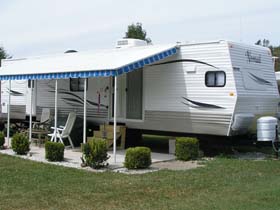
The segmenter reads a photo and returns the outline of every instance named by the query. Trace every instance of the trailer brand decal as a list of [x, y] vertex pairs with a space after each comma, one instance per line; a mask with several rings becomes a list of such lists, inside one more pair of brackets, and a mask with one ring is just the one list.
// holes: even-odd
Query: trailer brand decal
[[[72, 93], [60, 89], [59, 91], [58, 89], [58, 93], [67, 95], [75, 97], [73, 98], [63, 97], [62, 100], [66, 103], [70, 104], [71, 105], [77, 105], [75, 104], [83, 105], [84, 101], [81, 97]], [[90, 105], [98, 107], [98, 106], [103, 107], [107, 109], [108, 109], [108, 106], [103, 104], [99, 104], [95, 102], [88, 100], [87, 99], [87, 103]], [[56, 91], [51, 90], [49, 91], [47, 91], [53, 93]]]
[[184, 99], [188, 102], [192, 103], [191, 104], [183, 102], [182, 103], [193, 108], [202, 108], [217, 109], [226, 109], [223, 107], [211, 104], [203, 103], [191, 100], [185, 97], [181, 97]]
[[254, 80], [256, 82], [262, 85], [267, 85], [272, 86], [272, 83], [255, 75], [249, 72], [249, 74], [250, 78]]
[[197, 60], [191, 59], [181, 59], [177, 60], [174, 60], [160, 63], [151, 65], [152, 66], [161, 65], [175, 63], [182, 62], [197, 63], [205, 65], [212, 67], [216, 69], [217, 69], [219, 68], [215, 66], [205, 62]]
[[66, 103], [71, 105], [75, 105], [80, 104], [78, 105], [83, 105], [83, 103], [77, 99], [72, 98], [68, 98], [62, 97], [61, 99], [66, 102]]
[[252, 51], [248, 50], [247, 50], [245, 54], [245, 55], [247, 58], [248, 63], [261, 63], [261, 55], [259, 54], [254, 54]]

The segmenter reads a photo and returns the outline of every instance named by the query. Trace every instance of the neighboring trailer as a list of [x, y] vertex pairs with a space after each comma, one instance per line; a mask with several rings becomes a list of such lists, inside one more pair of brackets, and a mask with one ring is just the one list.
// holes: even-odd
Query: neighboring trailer
[[[31, 92], [30, 85], [31, 85], [30, 81], [22, 80], [14, 80], [12, 81], [11, 82], [11, 91], [9, 88], [9, 81], [1, 81], [1, 117], [5, 119], [7, 117], [9, 96], [8, 96], [10, 91], [11, 97], [11, 119], [20, 119], [24, 120], [26, 117], [26, 115], [29, 115], [31, 110], [30, 105], [30, 96]], [[36, 115], [36, 99], [34, 98], [33, 103], [34, 101], [32, 111], [33, 115]], [[34, 88], [33, 97], [36, 95], [36, 88]], [[34, 82], [33, 85], [34, 87]]]
[[[249, 131], [255, 132], [256, 119], [264, 115], [276, 116], [279, 97], [273, 66], [273, 60], [269, 49], [264, 47], [247, 45], [228, 41], [218, 41], [214, 42], [178, 44], [178, 53], [168, 58], [132, 72], [118, 76], [117, 105], [117, 123], [123, 123], [130, 129], [135, 129], [143, 131], [164, 132], [188, 134], [199, 134], [229, 136], [244, 134]], [[58, 114], [66, 116], [70, 111], [74, 111], [83, 118], [83, 90], [87, 87], [87, 120], [98, 123], [108, 123], [113, 121], [113, 108], [114, 84], [111, 77], [100, 77], [98, 78], [88, 78], [88, 86], [84, 87], [84, 79], [77, 78], [63, 79], [58, 79]], [[35, 85], [34, 98], [36, 98], [36, 114], [40, 115], [42, 108], [47, 107], [54, 108], [54, 80], [37, 80]], [[123, 40], [120, 51], [125, 50], [129, 52]], [[140, 46], [139, 49], [148, 48], [153, 46]], [[138, 46], [128, 46], [134, 48]]]

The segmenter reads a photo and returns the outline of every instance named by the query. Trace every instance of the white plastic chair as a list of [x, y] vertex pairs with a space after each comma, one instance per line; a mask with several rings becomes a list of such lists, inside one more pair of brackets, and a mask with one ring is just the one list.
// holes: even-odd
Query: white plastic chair
[[[58, 138], [60, 142], [64, 144], [63, 140], [64, 138], [68, 138], [70, 144], [73, 149], [74, 147], [71, 137], [70, 138], [71, 131], [74, 125], [76, 118], [76, 114], [74, 112], [70, 112], [68, 116], [67, 120], [65, 124], [65, 126], [61, 126], [57, 127], [56, 137], [57, 139]], [[51, 136], [51, 141], [55, 142], [58, 140], [56, 139], [55, 140], [55, 127], [51, 127], [54, 131], [52, 134], [48, 134], [48, 136]]]

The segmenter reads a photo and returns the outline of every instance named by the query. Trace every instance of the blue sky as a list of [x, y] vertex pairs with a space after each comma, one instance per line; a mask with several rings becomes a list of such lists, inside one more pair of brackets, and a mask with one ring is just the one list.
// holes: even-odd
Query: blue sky
[[68, 49], [75, 49], [80, 51], [114, 47], [116, 40], [124, 36], [128, 24], [142, 22], [144, 27], [154, 44], [163, 43], [170, 43], [190, 41], [202, 41], [222, 39], [227, 39], [252, 44], [261, 38], [269, 39], [273, 45], [280, 45], [280, 0], [237, 0], [233, 1], [219, 0], [213, 0], [209, 1], [201, 0], [192, 1], [188, 0], [143, 0], [139, 1], [127, 0], [58, 0], [0, 0], [0, 44], [14, 57], [21, 57], [64, 52]]

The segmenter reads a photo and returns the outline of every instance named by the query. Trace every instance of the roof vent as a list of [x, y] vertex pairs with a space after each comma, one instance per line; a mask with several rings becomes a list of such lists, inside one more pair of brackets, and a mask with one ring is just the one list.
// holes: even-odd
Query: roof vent
[[141, 46], [146, 46], [148, 45], [146, 41], [138, 39], [126, 38], [122, 39], [121, 39], [117, 41], [116, 48], [127, 48]]

